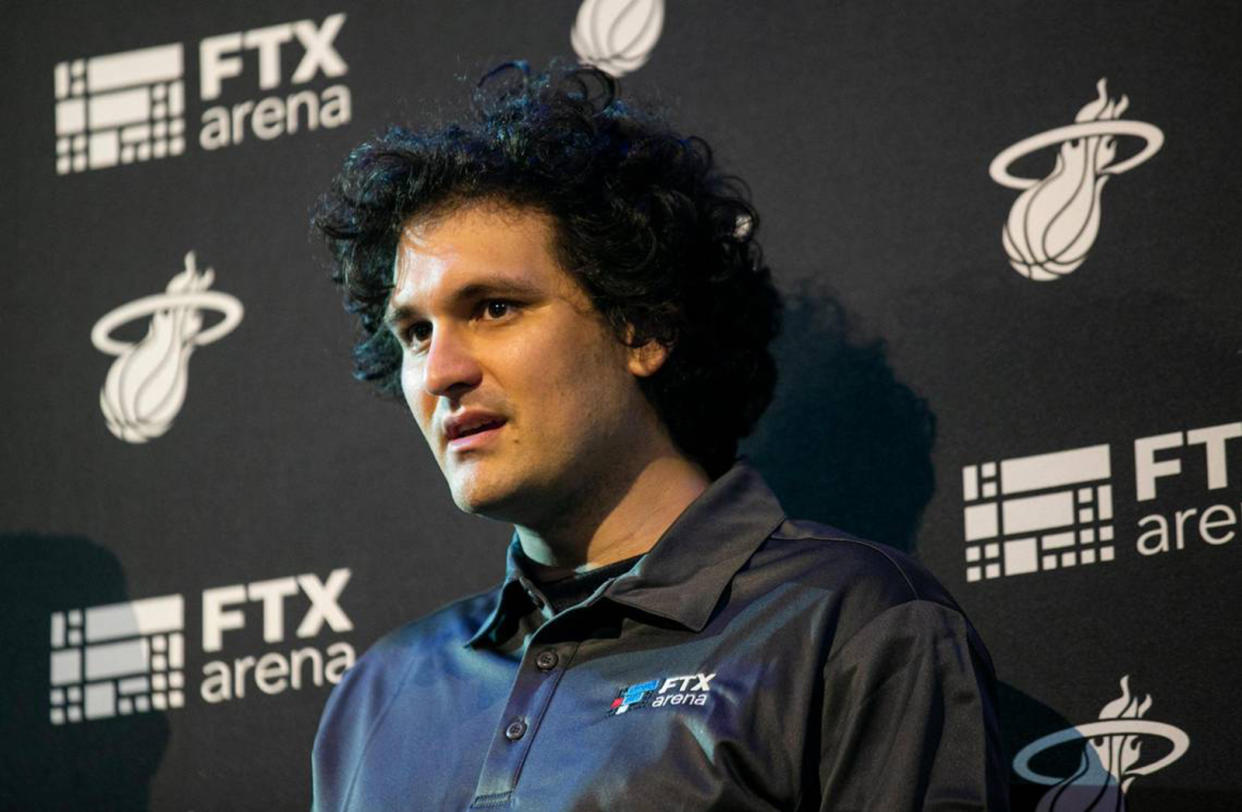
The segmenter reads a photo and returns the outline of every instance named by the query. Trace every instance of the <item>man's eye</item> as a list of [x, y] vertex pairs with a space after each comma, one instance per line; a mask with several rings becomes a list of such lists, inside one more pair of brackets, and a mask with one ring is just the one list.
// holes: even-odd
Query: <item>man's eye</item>
[[487, 318], [497, 319], [502, 318], [510, 313], [512, 307], [512, 303], [504, 300], [490, 300], [485, 303], [484, 312]]
[[426, 322], [419, 322], [410, 326], [406, 332], [407, 343], [415, 344], [423, 342], [430, 338], [432, 330], [430, 324]]

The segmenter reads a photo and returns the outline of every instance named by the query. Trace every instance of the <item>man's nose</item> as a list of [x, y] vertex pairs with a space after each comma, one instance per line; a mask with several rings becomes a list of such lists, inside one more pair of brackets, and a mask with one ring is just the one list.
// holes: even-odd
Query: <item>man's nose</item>
[[423, 373], [423, 389], [434, 396], [457, 397], [478, 386], [481, 381], [481, 368], [476, 359], [467, 337], [451, 326], [434, 331], [425, 357]]

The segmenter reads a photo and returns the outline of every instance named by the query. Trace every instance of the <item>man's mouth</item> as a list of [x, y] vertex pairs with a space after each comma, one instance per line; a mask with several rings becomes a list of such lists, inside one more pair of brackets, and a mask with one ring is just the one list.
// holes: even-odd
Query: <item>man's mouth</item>
[[500, 419], [490, 419], [477, 424], [456, 428], [450, 432], [449, 439], [454, 440], [493, 429], [502, 425], [504, 421]]
[[445, 425], [445, 435], [450, 447], [459, 448], [474, 444], [469, 439], [491, 432], [501, 427], [507, 422], [505, 418], [492, 414], [481, 413], [477, 414], [468, 414], [449, 419]]

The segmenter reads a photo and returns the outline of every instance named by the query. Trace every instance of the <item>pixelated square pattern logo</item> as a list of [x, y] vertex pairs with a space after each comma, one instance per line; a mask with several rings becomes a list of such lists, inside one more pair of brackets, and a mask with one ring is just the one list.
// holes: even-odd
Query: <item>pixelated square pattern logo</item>
[[645, 700], [648, 694], [660, 687], [660, 679], [654, 679], [643, 683], [625, 687], [620, 690], [617, 697], [613, 701], [609, 710], [610, 715], [622, 714], [635, 707], [641, 707], [646, 705]]
[[56, 725], [184, 706], [184, 603], [181, 595], [174, 594], [141, 600], [52, 613], [51, 617], [50, 720]]
[[966, 577], [969, 582], [1112, 561], [1114, 557], [1113, 504], [1109, 445], [1105, 444], [966, 466], [963, 471]]
[[185, 118], [184, 57], [182, 44], [165, 45], [63, 62], [54, 67], [56, 151], [57, 173], [66, 174], [182, 154], [185, 150]]

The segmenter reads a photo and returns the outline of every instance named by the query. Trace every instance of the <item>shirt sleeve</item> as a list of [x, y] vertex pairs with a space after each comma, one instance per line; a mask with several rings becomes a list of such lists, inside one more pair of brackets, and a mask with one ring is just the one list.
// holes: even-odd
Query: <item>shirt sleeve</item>
[[917, 600], [891, 607], [874, 618], [831, 655], [824, 667], [824, 692], [819, 777], [821, 810], [1008, 810], [1006, 764], [1001, 747], [995, 707], [995, 679], [986, 651], [963, 615], [952, 608], [928, 601]]

